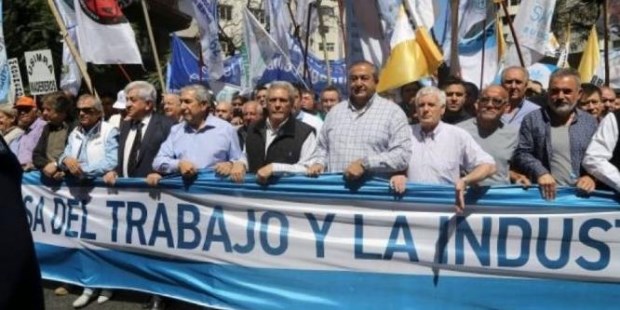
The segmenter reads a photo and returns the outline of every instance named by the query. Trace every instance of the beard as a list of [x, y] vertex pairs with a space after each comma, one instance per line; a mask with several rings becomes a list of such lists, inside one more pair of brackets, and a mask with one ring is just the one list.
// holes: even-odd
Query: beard
[[574, 109], [577, 103], [563, 102], [557, 101], [559, 102], [553, 102], [549, 104], [549, 108], [556, 114], [559, 116], [566, 116], [571, 113]]

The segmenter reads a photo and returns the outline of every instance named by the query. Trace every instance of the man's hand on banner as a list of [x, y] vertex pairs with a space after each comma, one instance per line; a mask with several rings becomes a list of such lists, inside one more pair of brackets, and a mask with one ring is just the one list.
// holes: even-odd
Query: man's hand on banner
[[314, 177], [318, 177], [318, 175], [322, 174], [324, 170], [324, 166], [322, 164], [316, 163], [307, 168], [307, 176]]
[[162, 177], [159, 173], [154, 173], [156, 172], [148, 174], [145, 180], [147, 184], [154, 187], [155, 186], [157, 186]]
[[104, 183], [110, 186], [114, 186], [118, 177], [117, 173], [114, 171], [108, 171], [103, 177], [103, 179]]

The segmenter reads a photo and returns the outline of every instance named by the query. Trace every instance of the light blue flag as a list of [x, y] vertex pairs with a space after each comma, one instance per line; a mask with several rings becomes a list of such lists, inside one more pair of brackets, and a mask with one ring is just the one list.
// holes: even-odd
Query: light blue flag
[[224, 73], [224, 58], [218, 36], [219, 29], [218, 25], [217, 2], [216, 0], [191, 0], [194, 12], [194, 17], [196, 20], [199, 27], [203, 59], [204, 63], [209, 65], [209, 78], [213, 80], [219, 79]]
[[0, 1], [0, 102], [7, 102], [9, 98], [10, 85], [11, 81], [6, 51], [6, 47], [4, 39], [3, 28], [3, 18], [1, 13], [2, 11], [2, 4]]
[[[63, 41], [63, 48], [62, 63], [60, 87], [63, 90], [71, 92], [75, 96], [77, 96], [81, 85], [81, 81], [82, 77], [78, 66], [66, 42]], [[55, 0], [55, 3], [67, 29], [69, 36], [78, 49], [77, 44], [77, 34], [76, 32], [77, 28], [76, 15], [73, 1], [61, 0]]]
[[287, 9], [283, 0], [273, 0], [269, 1], [264, 1], [264, 7], [265, 11], [268, 15], [270, 28], [270, 34], [274, 39], [282, 51], [288, 56], [288, 52], [290, 47], [288, 37], [292, 22], [291, 19], [290, 14]]

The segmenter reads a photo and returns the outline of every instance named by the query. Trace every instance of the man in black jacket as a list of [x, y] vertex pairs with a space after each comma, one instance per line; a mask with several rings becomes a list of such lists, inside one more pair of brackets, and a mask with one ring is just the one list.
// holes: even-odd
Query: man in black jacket
[[33, 240], [29, 228], [21, 191], [22, 168], [14, 154], [10, 151], [3, 138], [0, 136], [0, 196], [3, 202], [0, 208], [0, 245], [4, 250], [0, 254], [0, 309], [44, 309], [44, 303], [40, 272], [34, 249]]
[[108, 172], [104, 177], [104, 181], [108, 184], [113, 185], [119, 176], [124, 177], [143, 178], [148, 177], [153, 172], [152, 165], [154, 158], [158, 152], [161, 145], [168, 135], [175, 122], [171, 118], [155, 113], [156, 91], [153, 85], [144, 81], [134, 81], [126, 86], [125, 90], [127, 102], [127, 119], [121, 122], [118, 155], [118, 165], [115, 171]]
[[222, 163], [216, 166], [216, 171], [223, 175], [230, 175], [232, 180], [238, 182], [243, 181], [246, 170], [255, 173], [259, 183], [267, 183], [270, 177], [286, 174], [305, 174], [307, 167], [311, 165], [315, 156], [316, 146], [316, 134], [311, 126], [297, 120], [292, 116], [295, 88], [288, 82], [277, 81], [270, 84], [267, 96], [267, 103], [268, 117], [250, 126], [247, 133], [244, 151], [244, 157], [241, 161], [233, 163]]

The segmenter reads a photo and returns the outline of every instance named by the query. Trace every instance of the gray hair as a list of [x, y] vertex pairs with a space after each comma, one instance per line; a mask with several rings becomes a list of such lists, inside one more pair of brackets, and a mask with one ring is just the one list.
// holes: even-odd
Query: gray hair
[[288, 92], [289, 102], [291, 105], [294, 104], [294, 97], [300, 95], [298, 90], [290, 83], [285, 81], [274, 81], [269, 85], [268, 90], [267, 98], [267, 102], [269, 102], [269, 95], [272, 89], [282, 89], [287, 91]]
[[77, 103], [80, 104], [78, 103], [91, 99], [89, 100], [93, 100], [94, 104], [93, 108], [98, 111], [98, 112], [103, 113], [103, 107], [102, 103], [100, 99], [92, 95], [88, 94], [84, 94], [79, 97]]
[[442, 107], [446, 105], [446, 96], [445, 92], [436, 87], [432, 86], [427, 86], [422, 88], [418, 91], [416, 95], [415, 100], [416, 105], [422, 97], [431, 95], [435, 96], [438, 100], [440, 105]]
[[125, 94], [128, 95], [130, 91], [136, 89], [138, 92], [138, 97], [143, 100], [147, 102], [156, 103], [157, 93], [155, 87], [151, 83], [144, 81], [133, 81], [127, 85], [124, 89]]
[[210, 106], [212, 105], [213, 98], [212, 94], [207, 87], [204, 86], [199, 84], [191, 84], [180, 89], [181, 93], [187, 91], [193, 91], [195, 95], [195, 99], [199, 102], [201, 103], [205, 103]]
[[17, 116], [17, 110], [13, 108], [14, 107], [10, 104], [1, 104], [0, 107], [0, 113], [2, 113], [10, 117], [15, 119]]
[[549, 78], [549, 88], [550, 88], [552, 81], [556, 79], [567, 77], [572, 77], [576, 83], [578, 89], [582, 88], [581, 87], [581, 80], [579, 72], [575, 69], [571, 68], [559, 68], [552, 73]]
[[508, 71], [513, 70], [518, 70], [522, 72], [524, 75], [526, 84], [529, 80], [529, 73], [526, 68], [519, 66], [510, 66], [503, 70], [501, 76], [501, 82], [503, 83], [505, 80], [505, 75]]

